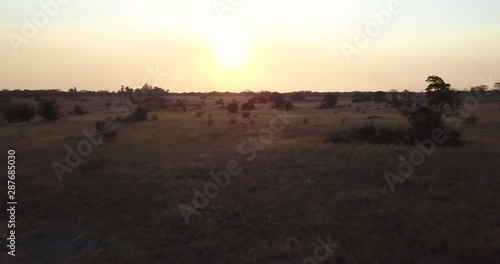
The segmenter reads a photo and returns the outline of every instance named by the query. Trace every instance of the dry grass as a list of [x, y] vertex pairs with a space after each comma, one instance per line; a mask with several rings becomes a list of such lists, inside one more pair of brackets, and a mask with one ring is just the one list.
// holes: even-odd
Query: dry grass
[[[92, 113], [82, 116], [69, 116], [53, 124], [36, 120], [24, 124], [4, 125], [0, 130], [0, 145], [4, 150], [15, 146], [18, 158], [18, 195], [21, 209], [17, 231], [22, 232], [37, 228], [83, 232], [92, 238], [108, 242], [109, 246], [103, 251], [72, 259], [76, 263], [107, 263], [111, 262], [152, 263], [156, 261], [168, 263], [302, 263], [302, 259], [313, 255], [316, 238], [331, 235], [334, 241], [341, 244], [347, 263], [444, 263], [497, 263], [500, 252], [500, 180], [498, 176], [500, 155], [500, 124], [497, 104], [484, 104], [474, 115], [482, 120], [475, 125], [462, 127], [467, 146], [454, 149], [440, 149], [405, 182], [396, 186], [396, 194], [391, 194], [383, 177], [385, 169], [396, 170], [398, 154], [406, 155], [413, 149], [401, 146], [339, 145], [323, 143], [327, 133], [370, 124], [380, 127], [406, 127], [405, 119], [396, 110], [373, 104], [353, 104], [352, 108], [323, 110], [315, 109], [316, 103], [298, 103], [291, 124], [257, 155], [256, 161], [248, 162], [236, 151], [241, 141], [267, 127], [272, 115], [269, 105], [257, 105], [257, 118], [241, 119], [230, 125], [231, 115], [215, 108], [215, 98], [202, 109], [214, 121], [210, 126], [205, 118], [193, 118], [194, 112], [153, 112], [159, 120], [121, 125], [117, 142], [100, 146], [70, 175], [64, 175], [64, 183], [58, 183], [50, 165], [53, 160], [62, 161], [66, 154], [65, 145], [75, 146], [82, 136], [81, 129], [93, 129], [95, 120], [114, 115], [107, 109], [103, 110], [106, 99], [96, 99], [77, 103]], [[230, 159], [239, 161], [243, 170], [204, 210], [187, 225], [177, 207], [181, 203], [189, 204], [193, 198], [193, 188], [201, 189], [210, 179], [209, 172], [221, 170]], [[63, 109], [72, 107], [73, 102], [61, 102]], [[6, 224], [0, 221], [0, 233], [5, 231]], [[5, 182], [0, 182], [0, 188], [5, 189]], [[183, 98], [195, 102], [198, 98]], [[356, 110], [357, 105], [367, 113]]]

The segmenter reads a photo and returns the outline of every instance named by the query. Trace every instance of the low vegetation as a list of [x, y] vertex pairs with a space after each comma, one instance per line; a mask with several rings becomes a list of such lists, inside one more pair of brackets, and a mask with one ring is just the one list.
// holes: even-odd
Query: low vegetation
[[41, 99], [40, 100], [37, 106], [37, 114], [43, 118], [45, 120], [52, 121], [56, 120], [60, 118], [60, 115], [59, 106], [54, 99], [49, 100]]
[[5, 108], [3, 113], [8, 123], [25, 122], [29, 122], [35, 115], [35, 110], [33, 106], [27, 103], [11, 103]]

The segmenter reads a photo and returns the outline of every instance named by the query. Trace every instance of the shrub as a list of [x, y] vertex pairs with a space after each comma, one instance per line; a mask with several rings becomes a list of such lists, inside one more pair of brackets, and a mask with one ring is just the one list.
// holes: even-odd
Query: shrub
[[52, 99], [53, 100], [43, 100], [38, 103], [37, 108], [37, 114], [41, 116], [44, 120], [57, 120], [60, 116], [59, 107], [60, 106], [56, 104], [56, 101]]
[[214, 122], [213, 119], [209, 119], [208, 121], [208, 125], [211, 125], [209, 126], [213, 125]]
[[218, 101], [217, 99], [215, 105], [218, 106], [218, 105], [222, 106], [226, 105], [225, 104], [223, 99], [219, 99]]
[[326, 93], [324, 97], [320, 106], [320, 108], [325, 109], [329, 109], [335, 107], [335, 106], [337, 103], [337, 98], [334, 93]]
[[309, 119], [308, 118], [304, 118], [303, 120], [303, 124], [308, 124], [309, 123]]
[[[418, 141], [428, 140], [429, 139], [433, 139], [433, 130], [431, 130], [420, 128], [412, 127], [407, 130], [409, 144], [413, 145]], [[445, 146], [457, 146], [462, 144], [461, 135], [460, 131], [455, 129], [447, 128], [442, 130], [446, 131], [443, 136], [446, 140], [438, 145]]]
[[152, 120], [158, 120], [159, 119], [158, 114], [157, 116], [156, 114], [152, 116]]
[[195, 115], [196, 118], [200, 118], [203, 114], [203, 112], [197, 112]]
[[474, 124], [479, 120], [478, 118], [474, 116], [470, 116], [470, 117], [465, 118], [464, 122], [466, 122], [464, 123], [468, 125], [472, 125]]
[[238, 104], [236, 103], [228, 103], [226, 107], [226, 110], [231, 113], [237, 113], [238, 111]]
[[375, 137], [377, 136], [377, 131], [374, 127], [370, 125], [371, 126], [365, 126], [358, 130], [358, 131], [354, 133], [354, 139], [355, 139], [362, 142], [371, 142], [375, 141]]
[[241, 110], [246, 111], [251, 111], [256, 109], [255, 105], [253, 103], [247, 102], [248, 103], [243, 103], [241, 107]]
[[272, 105], [272, 109], [275, 109], [283, 111], [289, 111], [293, 109], [294, 107], [294, 106], [291, 102], [287, 101], [281, 101], [277, 102]]
[[98, 132], [102, 135], [105, 142], [111, 142], [115, 139], [117, 135], [117, 131], [116, 131], [114, 122], [109, 118], [105, 119], [107, 120], [99, 120], [95, 122], [95, 127]]
[[406, 131], [403, 129], [399, 129], [379, 128], [377, 132], [377, 142], [380, 144], [408, 144], [408, 140], [407, 138]]
[[35, 115], [35, 111], [33, 107], [29, 104], [27, 103], [22, 104], [18, 103], [12, 103], [7, 106], [4, 110], [4, 115], [7, 120], [8, 123], [23, 122], [29, 122]]
[[81, 107], [78, 105], [76, 105], [73, 109], [73, 113], [76, 115], [83, 115], [84, 111], [83, 111], [82, 107]]
[[300, 92], [295, 92], [291, 94], [290, 99], [292, 101], [304, 101], [306, 98], [305, 94]]
[[245, 118], [249, 118], [251, 114], [248, 112], [244, 112], [243, 114], [242, 112], [242, 117]]
[[346, 132], [340, 133], [331, 134], [327, 136], [327, 141], [335, 143], [357, 143], [380, 144], [406, 144], [410, 143], [408, 140], [405, 130], [401, 129], [396, 129], [382, 128], [377, 130], [374, 126], [369, 125], [363, 127], [359, 129], [354, 129]]
[[269, 100], [276, 105], [281, 105], [285, 100], [283, 95], [277, 92], [273, 92], [269, 97]]
[[110, 101], [106, 101], [105, 104], [106, 107], [110, 107], [111, 106], [111, 102]]
[[410, 113], [407, 118], [410, 124], [413, 128], [428, 130], [429, 131], [435, 128], [441, 127], [440, 118], [434, 111], [427, 107], [422, 107], [417, 110]]
[[127, 116], [126, 121], [130, 121], [134, 122], [143, 121], [147, 120], [148, 118], [149, 109], [147, 109], [143, 107], [137, 107], [132, 113]]

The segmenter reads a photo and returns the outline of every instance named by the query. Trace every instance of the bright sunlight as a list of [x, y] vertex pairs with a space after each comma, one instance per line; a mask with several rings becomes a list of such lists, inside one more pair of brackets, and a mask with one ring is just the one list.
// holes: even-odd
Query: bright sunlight
[[213, 43], [214, 55], [219, 63], [224, 67], [232, 69], [242, 67], [247, 61], [249, 57], [249, 41], [243, 35], [240, 31], [234, 28], [225, 28], [216, 32], [213, 37]]

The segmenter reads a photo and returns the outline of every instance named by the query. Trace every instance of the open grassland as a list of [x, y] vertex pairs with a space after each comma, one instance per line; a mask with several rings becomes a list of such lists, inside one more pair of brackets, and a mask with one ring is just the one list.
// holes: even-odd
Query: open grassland
[[[394, 194], [389, 189], [383, 173], [387, 170], [396, 173], [399, 155], [408, 156], [415, 147], [378, 145], [334, 144], [325, 142], [328, 134], [370, 124], [376, 127], [408, 127], [406, 119], [396, 110], [380, 104], [339, 102], [345, 107], [325, 110], [316, 109], [318, 102], [296, 103], [290, 123], [256, 154], [255, 160], [250, 161], [238, 151], [239, 144], [268, 127], [274, 115], [269, 104], [258, 104], [250, 119], [216, 109], [214, 99], [206, 100], [201, 109], [185, 112], [172, 111], [152, 112], [159, 119], [132, 123], [117, 123], [118, 135], [114, 142], [99, 145], [70, 173], [63, 175], [63, 182], [58, 181], [51, 166], [53, 161], [64, 161], [67, 154], [66, 146], [75, 147], [84, 137], [81, 130], [93, 130], [96, 120], [117, 115], [105, 106], [105, 99], [90, 98], [82, 103], [63, 99], [57, 100], [65, 114], [78, 104], [91, 113], [81, 116], [65, 116], [55, 122], [33, 120], [29, 123], [3, 125], [0, 129], [0, 145], [2, 150], [15, 147], [18, 162], [17, 181], [19, 207], [17, 232], [27, 232], [35, 229], [83, 232], [87, 237], [108, 243], [107, 247], [98, 252], [72, 258], [71, 263], [300, 263], [307, 257], [313, 256], [317, 238], [328, 238], [340, 245], [326, 263], [498, 263], [500, 259], [500, 113], [497, 103], [482, 103], [474, 115], [479, 118], [478, 124], [461, 126], [466, 145], [455, 148], [438, 148], [404, 183], [396, 184]], [[198, 215], [192, 215], [188, 225], [177, 207], [181, 204], [193, 205], [194, 189], [203, 190], [205, 184], [213, 182], [209, 173], [223, 171], [230, 160], [237, 161], [242, 169]], [[5, 233], [6, 223], [1, 222], [0, 233]], [[185, 98], [186, 101], [199, 102], [198, 98]], [[205, 112], [197, 119], [195, 112]], [[249, 98], [233, 98], [243, 102]], [[238, 121], [230, 124], [231, 116]], [[3, 180], [0, 188], [6, 188]]]

